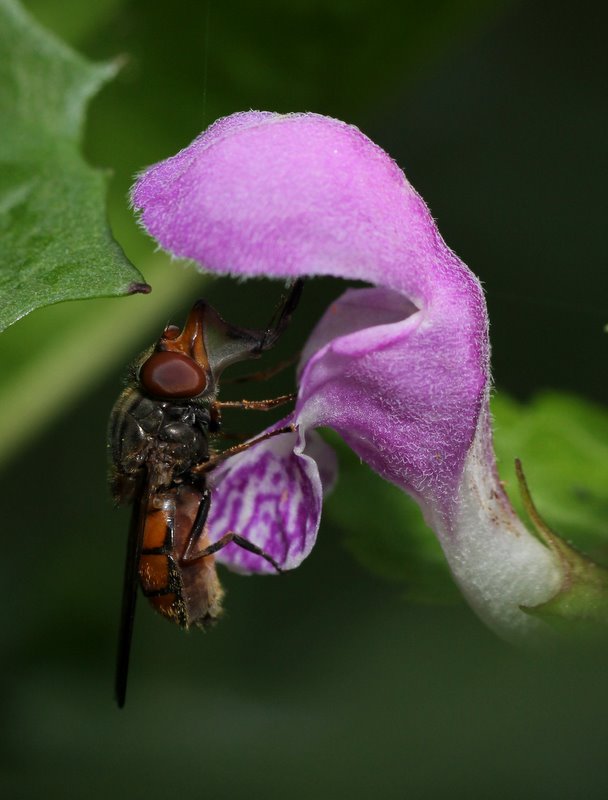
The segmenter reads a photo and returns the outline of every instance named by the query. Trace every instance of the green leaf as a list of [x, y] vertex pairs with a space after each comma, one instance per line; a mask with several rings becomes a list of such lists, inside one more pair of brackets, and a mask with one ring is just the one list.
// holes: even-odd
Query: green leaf
[[[599, 564], [608, 562], [608, 412], [580, 398], [552, 393], [540, 395], [528, 404], [520, 404], [502, 394], [494, 398], [492, 405], [495, 421], [495, 442], [501, 474], [511, 499], [522, 519], [526, 518], [514, 471], [514, 458], [522, 459], [537, 508], [552, 527]], [[434, 534], [425, 524], [417, 506], [406, 494], [383, 481], [357, 459], [335, 435], [329, 437], [340, 454], [340, 475], [337, 488], [326, 504], [326, 515], [342, 532], [345, 546], [359, 562], [378, 575], [402, 583], [407, 596], [412, 600], [440, 602], [458, 597], [446, 563]], [[586, 595], [579, 605], [590, 602]]]
[[543, 393], [527, 404], [520, 404], [502, 394], [495, 396], [492, 406], [495, 419], [495, 444], [501, 476], [514, 506], [521, 517], [525, 519], [524, 508], [517, 486], [514, 464], [515, 457], [521, 460], [537, 508], [550, 527], [599, 563], [608, 564], [608, 414], [606, 410], [581, 398], [557, 393]]
[[534, 528], [536, 535], [552, 552], [560, 568], [562, 577], [561, 586], [554, 596], [547, 601], [534, 606], [521, 606], [523, 611], [540, 617], [565, 633], [585, 636], [601, 634], [605, 635], [608, 628], [608, 569], [597, 564], [569, 544], [549, 527], [539, 513], [533, 500], [519, 458], [515, 463], [515, 469], [520, 491], [520, 496], [528, 518]]
[[106, 176], [86, 164], [79, 151], [87, 102], [116, 71], [116, 64], [91, 64], [42, 29], [12, 0], [0, 0], [0, 117], [3, 121], [0, 142], [0, 330], [36, 308], [69, 299], [120, 295], [145, 290], [141, 276], [129, 262], [111, 235], [105, 216]]

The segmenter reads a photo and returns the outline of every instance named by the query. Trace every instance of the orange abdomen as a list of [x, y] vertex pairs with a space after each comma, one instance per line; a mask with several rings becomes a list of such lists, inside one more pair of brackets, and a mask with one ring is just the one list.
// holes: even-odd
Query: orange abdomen
[[[158, 492], [150, 497], [145, 522], [142, 549], [139, 565], [139, 576], [142, 590], [157, 612], [179, 625], [187, 628], [193, 625], [204, 628], [214, 623], [221, 613], [221, 602], [223, 593], [216, 571], [214, 556], [209, 556], [184, 564], [182, 558], [188, 544], [197, 514], [204, 495], [200, 489], [183, 485]], [[197, 550], [204, 549], [209, 542], [205, 531], [197, 543]]]

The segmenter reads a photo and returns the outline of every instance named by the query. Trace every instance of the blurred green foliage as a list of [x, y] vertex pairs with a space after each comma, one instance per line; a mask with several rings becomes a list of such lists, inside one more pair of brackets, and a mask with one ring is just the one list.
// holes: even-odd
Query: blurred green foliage
[[439, 543], [424, 522], [421, 511], [414, 501], [396, 487], [384, 481], [352, 453], [333, 432], [327, 432], [328, 438], [339, 453], [340, 461], [339, 479], [335, 489], [325, 503], [325, 515], [342, 533], [344, 545], [360, 564], [379, 576], [398, 585], [402, 595], [412, 602], [435, 603], [461, 602], [461, 597], [452, 580]]
[[526, 518], [515, 476], [514, 461], [516, 457], [522, 461], [528, 484], [537, 508], [549, 526], [564, 538], [573, 542], [598, 563], [608, 564], [608, 414], [604, 408], [573, 396], [545, 392], [525, 404], [515, 402], [502, 394], [497, 394], [492, 405], [495, 423], [495, 441], [501, 476], [520, 517]]

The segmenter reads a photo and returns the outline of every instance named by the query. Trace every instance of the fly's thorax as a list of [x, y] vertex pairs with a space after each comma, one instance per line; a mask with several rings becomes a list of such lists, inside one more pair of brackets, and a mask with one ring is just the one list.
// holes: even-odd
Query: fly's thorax
[[201, 400], [170, 401], [153, 399], [144, 395], [138, 388], [127, 388], [114, 408], [110, 423], [109, 438], [113, 475], [114, 492], [119, 502], [130, 502], [139, 475], [145, 467], [154, 473], [159, 484], [166, 486], [193, 467], [209, 459], [209, 436], [210, 414], [209, 404]]

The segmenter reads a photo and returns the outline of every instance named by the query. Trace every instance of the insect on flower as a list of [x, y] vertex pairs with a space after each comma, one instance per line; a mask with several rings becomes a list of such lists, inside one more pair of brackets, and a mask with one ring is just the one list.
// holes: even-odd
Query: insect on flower
[[138, 582], [157, 612], [183, 627], [208, 628], [221, 614], [222, 589], [215, 568], [214, 554], [231, 542], [269, 562], [278, 572], [282, 571], [274, 558], [233, 530], [211, 543], [205, 526], [212, 499], [206, 476], [221, 462], [273, 436], [295, 430], [293, 424], [277, 428], [249, 441], [215, 453], [210, 444], [220, 428], [221, 408], [230, 407], [266, 411], [294, 398], [289, 394], [271, 400], [222, 402], [218, 400], [219, 379], [224, 369], [239, 361], [256, 358], [273, 346], [286, 327], [301, 295], [302, 280], [295, 280], [281, 301], [267, 329], [256, 331], [230, 325], [208, 304], [200, 300], [192, 308], [182, 332], [174, 325], [167, 326], [156, 344], [142, 354], [132, 368], [128, 384], [116, 403], [110, 419], [111, 485], [116, 502], [133, 506], [126, 558], [115, 686], [118, 706], [124, 706]]

